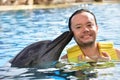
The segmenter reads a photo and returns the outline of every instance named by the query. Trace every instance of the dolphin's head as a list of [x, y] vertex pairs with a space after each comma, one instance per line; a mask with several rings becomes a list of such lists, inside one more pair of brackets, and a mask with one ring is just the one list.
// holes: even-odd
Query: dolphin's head
[[45, 55], [44, 53], [41, 57], [40, 55], [40, 61], [41, 59], [40, 64], [43, 63], [42, 65], [47, 64], [49, 65], [47, 65], [48, 67], [51, 66], [47, 63], [50, 63], [50, 65], [53, 61], [53, 63], [59, 60], [59, 58], [62, 52], [65, 47], [71, 40], [73, 36], [73, 33], [69, 31], [67, 31], [65, 32], [58, 37], [56, 39], [49, 43], [49, 44], [46, 51], [45, 50]]

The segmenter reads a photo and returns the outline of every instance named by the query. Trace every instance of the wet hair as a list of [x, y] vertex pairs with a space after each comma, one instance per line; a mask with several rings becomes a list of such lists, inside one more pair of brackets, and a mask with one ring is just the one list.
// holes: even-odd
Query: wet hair
[[88, 12], [88, 13], [92, 14], [95, 20], [96, 26], [97, 24], [97, 23], [95, 15], [90, 11], [86, 9], [81, 9], [76, 11], [70, 16], [68, 24], [70, 32], [71, 30], [71, 20], [74, 15], [84, 12]]

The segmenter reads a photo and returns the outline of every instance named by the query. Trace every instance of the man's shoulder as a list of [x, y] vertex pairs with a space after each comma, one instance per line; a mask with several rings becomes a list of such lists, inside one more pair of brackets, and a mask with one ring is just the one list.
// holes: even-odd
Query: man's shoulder
[[98, 42], [98, 46], [101, 48], [113, 48], [114, 44], [112, 41], [106, 41], [104, 42]]

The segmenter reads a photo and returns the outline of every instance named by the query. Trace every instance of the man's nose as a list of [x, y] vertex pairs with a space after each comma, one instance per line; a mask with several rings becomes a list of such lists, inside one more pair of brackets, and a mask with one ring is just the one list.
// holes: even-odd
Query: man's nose
[[88, 32], [89, 30], [89, 28], [85, 27], [83, 27], [83, 32]]

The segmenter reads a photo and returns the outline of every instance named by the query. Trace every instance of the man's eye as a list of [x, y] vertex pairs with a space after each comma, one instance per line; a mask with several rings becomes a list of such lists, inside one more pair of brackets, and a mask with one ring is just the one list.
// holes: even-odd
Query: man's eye
[[78, 26], [75, 28], [78, 29], [82, 27]]
[[91, 28], [92, 26], [92, 24], [88, 24], [87, 26]]

